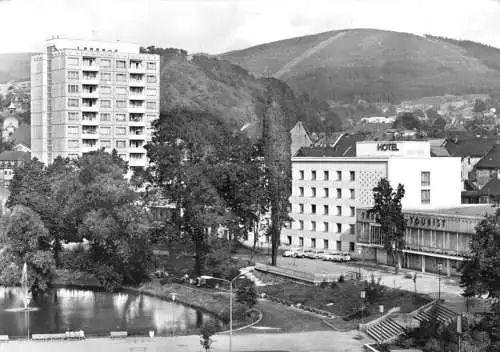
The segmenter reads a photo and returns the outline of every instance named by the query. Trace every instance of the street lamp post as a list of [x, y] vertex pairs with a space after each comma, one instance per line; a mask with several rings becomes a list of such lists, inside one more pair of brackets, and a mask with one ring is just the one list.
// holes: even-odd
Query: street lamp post
[[229, 340], [229, 352], [232, 352], [232, 327], [233, 321], [232, 317], [233, 303], [233, 283], [239, 278], [243, 276], [244, 276], [251, 271], [250, 269], [250, 271], [246, 271], [241, 273], [232, 279], [230, 280], [219, 278], [211, 277], [211, 279], [213, 279], [223, 281], [229, 283], [230, 292], [230, 304], [229, 308], [230, 312], [230, 321]]
[[362, 306], [361, 310], [362, 316], [362, 323], [364, 323], [364, 301], [366, 296], [366, 292], [365, 290], [361, 290], [360, 293], [361, 300]]
[[[358, 261], [358, 270], [359, 280], [361, 280], [361, 263], [362, 262]], [[362, 248], [360, 247], [358, 247], [358, 250], [359, 260], [363, 259], [362, 258], [361, 256], [362, 252]]]
[[438, 300], [440, 300], [441, 290], [441, 275], [442, 265], [440, 262], [438, 265]]
[[171, 293], [172, 305], [172, 336], [174, 336], [175, 335], [174, 330], [175, 321], [174, 314], [174, 305], [176, 297], [176, 293]]
[[27, 338], [29, 341], [30, 337], [30, 316], [29, 305], [31, 300], [31, 296], [29, 294], [25, 297], [24, 302], [24, 306], [26, 314], [27, 320], [26, 318], [27, 324]]

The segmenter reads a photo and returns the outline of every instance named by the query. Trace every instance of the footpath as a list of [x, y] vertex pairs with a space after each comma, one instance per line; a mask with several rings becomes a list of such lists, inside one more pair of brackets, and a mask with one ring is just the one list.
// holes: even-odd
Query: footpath
[[[163, 352], [167, 351], [184, 352], [191, 352], [202, 351], [199, 340], [199, 336], [181, 336], [166, 338], [144, 338], [136, 339], [132, 338], [111, 340], [112, 339], [90, 339], [82, 341], [66, 342], [37, 342], [15, 341], [0, 344], [0, 351], [13, 352], [65, 352], [69, 351], [74, 352], [100, 351], [113, 352]], [[233, 351], [249, 351], [262, 352], [266, 351], [313, 352], [363, 352], [363, 344], [370, 342], [369, 340], [359, 340], [355, 339], [357, 332], [344, 333], [327, 331], [301, 333], [253, 334], [233, 335]], [[213, 352], [228, 351], [229, 343], [229, 335], [214, 335]]]

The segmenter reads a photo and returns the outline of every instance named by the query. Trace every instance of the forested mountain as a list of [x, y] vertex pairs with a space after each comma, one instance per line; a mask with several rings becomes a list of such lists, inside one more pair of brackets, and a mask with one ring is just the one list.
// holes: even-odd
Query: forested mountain
[[473, 42], [371, 29], [353, 29], [328, 32], [274, 42], [224, 54], [219, 56], [245, 68], [258, 75], [275, 77], [283, 80], [298, 92], [305, 92], [320, 99], [349, 103], [362, 99], [374, 102], [387, 102], [398, 103], [402, 100], [449, 94], [488, 93], [494, 96], [500, 95], [500, 49]]

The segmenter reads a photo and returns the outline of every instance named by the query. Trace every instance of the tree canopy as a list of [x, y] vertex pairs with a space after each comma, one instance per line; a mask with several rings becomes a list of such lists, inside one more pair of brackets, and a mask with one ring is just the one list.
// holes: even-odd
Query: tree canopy
[[471, 296], [486, 295], [490, 297], [500, 298], [500, 212], [498, 209], [494, 215], [490, 215], [484, 220], [480, 222], [476, 228], [476, 233], [473, 235], [471, 245], [471, 257], [462, 263], [461, 270], [461, 285], [464, 289], [464, 296]]
[[[152, 252], [150, 244], [150, 228], [148, 215], [141, 207], [139, 196], [130, 186], [124, 177], [128, 166], [115, 152], [110, 154], [100, 150], [85, 154], [77, 159], [58, 158], [47, 167], [35, 159], [26, 163], [16, 171], [10, 189], [10, 196], [7, 203], [7, 207], [25, 206], [39, 218], [45, 230], [45, 246], [58, 265], [62, 244], [66, 242], [80, 242], [84, 239], [88, 240], [90, 246], [89, 257], [91, 263], [86, 269], [94, 274], [110, 290], [117, 288], [123, 283], [138, 283], [145, 277], [152, 262]], [[28, 228], [20, 227], [19, 231], [29, 235]], [[25, 255], [19, 252], [18, 257]], [[28, 250], [33, 253], [34, 248]]]
[[405, 194], [404, 186], [399, 184], [395, 191], [386, 178], [382, 178], [373, 190], [374, 194], [374, 205], [368, 212], [376, 215], [376, 220], [380, 225], [380, 231], [383, 235], [384, 247], [390, 255], [396, 256], [403, 247], [404, 243], [404, 237], [406, 226], [406, 221], [403, 215], [401, 201]]
[[152, 141], [146, 147], [151, 164], [147, 171], [146, 179], [152, 187], [160, 190], [163, 197], [176, 207], [172, 221], [180, 234], [189, 238], [194, 245], [195, 259], [195, 272], [201, 275], [208, 250], [208, 239], [220, 225], [228, 228], [232, 238], [236, 238], [247, 232], [256, 220], [256, 207], [266, 202], [256, 202], [256, 191], [261, 185], [263, 168], [261, 155], [262, 151], [258, 144], [252, 143], [245, 135], [228, 125], [215, 115], [203, 112], [181, 109], [164, 112], [156, 123]]

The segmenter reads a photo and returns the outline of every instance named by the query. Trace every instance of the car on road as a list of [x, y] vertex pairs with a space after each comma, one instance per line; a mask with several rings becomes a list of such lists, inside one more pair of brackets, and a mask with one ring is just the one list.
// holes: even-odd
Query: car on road
[[292, 248], [287, 250], [283, 253], [283, 257], [304, 258], [304, 250], [301, 248]]
[[325, 251], [323, 250], [317, 250], [315, 251], [314, 252], [312, 258], [315, 259], [322, 259], [323, 254], [324, 256]]
[[330, 261], [341, 261], [342, 256], [341, 253], [337, 252], [331, 252], [331, 253], [325, 256], [323, 260]]
[[351, 261], [351, 258], [350, 253], [346, 252], [345, 252], [343, 253], [342, 254], [342, 261]]
[[307, 258], [311, 259], [314, 258], [314, 253], [315, 253], [314, 249], [305, 249], [303, 252], [303, 258]]
[[327, 258], [333, 254], [335, 253], [332, 251], [324, 251], [320, 256], [318, 259], [324, 260], [328, 260]]

